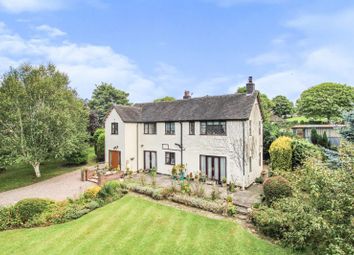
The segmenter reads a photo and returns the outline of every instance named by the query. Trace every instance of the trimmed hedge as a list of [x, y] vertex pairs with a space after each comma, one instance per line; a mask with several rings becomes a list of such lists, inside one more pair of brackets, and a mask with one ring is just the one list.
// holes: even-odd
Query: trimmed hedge
[[171, 198], [172, 201], [178, 203], [197, 208], [215, 213], [220, 214], [224, 214], [225, 210], [225, 206], [224, 204], [206, 200], [201, 198], [184, 195], [174, 194]]
[[269, 150], [271, 161], [271, 165], [272, 169], [282, 170], [286, 170], [287, 171], [292, 169], [292, 139], [288, 137], [284, 136], [277, 138], [271, 145]]
[[288, 197], [292, 195], [292, 189], [289, 182], [284, 177], [280, 176], [275, 176], [269, 178], [265, 181], [263, 186], [264, 192], [264, 197], [267, 204], [270, 204], [279, 199], [284, 197]]

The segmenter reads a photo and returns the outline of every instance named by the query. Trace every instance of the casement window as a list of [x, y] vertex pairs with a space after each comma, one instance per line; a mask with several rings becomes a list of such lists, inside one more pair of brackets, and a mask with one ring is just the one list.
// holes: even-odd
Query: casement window
[[118, 135], [118, 123], [114, 122], [112, 123], [111, 124], [111, 134], [114, 135]]
[[144, 134], [156, 134], [156, 123], [144, 123]]
[[173, 152], [165, 152], [165, 164], [170, 165], [175, 165], [175, 153]]
[[189, 135], [195, 135], [195, 123], [196, 122], [193, 121], [189, 122]]
[[259, 135], [261, 135], [262, 129], [262, 121], [259, 121]]
[[262, 164], [262, 155], [260, 151], [259, 153], [259, 166], [263, 165]]
[[226, 157], [212, 156], [204, 155], [200, 155], [200, 167], [202, 174], [208, 178], [209, 179], [217, 180], [221, 183], [223, 179], [227, 177], [226, 166]]
[[168, 135], [174, 135], [175, 133], [175, 123], [173, 122], [166, 122], [165, 125], [165, 134]]
[[249, 136], [253, 135], [252, 134], [252, 122], [253, 121], [249, 120]]
[[203, 135], [226, 135], [226, 121], [204, 121], [200, 122], [200, 134]]

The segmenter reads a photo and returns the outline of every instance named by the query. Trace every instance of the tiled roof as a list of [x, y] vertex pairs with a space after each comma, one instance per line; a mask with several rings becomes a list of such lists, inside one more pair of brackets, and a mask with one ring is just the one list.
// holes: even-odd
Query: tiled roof
[[154, 122], [177, 121], [210, 120], [242, 120], [249, 119], [253, 105], [258, 96], [258, 92], [257, 91], [250, 95], [240, 93], [218, 96], [208, 96], [196, 98], [180, 100], [169, 102], [148, 103], [136, 104], [129, 106], [115, 105], [114, 107], [124, 122]]

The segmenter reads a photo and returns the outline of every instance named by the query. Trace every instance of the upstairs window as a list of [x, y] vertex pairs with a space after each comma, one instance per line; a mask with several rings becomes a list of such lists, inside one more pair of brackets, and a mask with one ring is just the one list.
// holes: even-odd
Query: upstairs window
[[189, 122], [189, 135], [195, 135], [195, 122], [193, 121], [191, 122]]
[[226, 135], [226, 121], [202, 121], [204, 122], [200, 122], [200, 134], [203, 135]]
[[168, 135], [174, 135], [175, 133], [175, 123], [173, 122], [166, 122], [165, 125], [165, 134]]
[[111, 124], [111, 134], [114, 135], [118, 135], [118, 123], [114, 122], [112, 123]]
[[156, 123], [144, 123], [144, 134], [156, 134]]
[[165, 152], [165, 164], [170, 165], [175, 165], [175, 153], [173, 152]]

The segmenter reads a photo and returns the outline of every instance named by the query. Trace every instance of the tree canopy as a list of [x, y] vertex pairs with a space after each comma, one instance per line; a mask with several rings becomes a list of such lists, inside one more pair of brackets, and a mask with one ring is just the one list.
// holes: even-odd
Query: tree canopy
[[294, 110], [293, 104], [289, 99], [284, 96], [280, 95], [277, 96], [272, 99], [273, 107], [272, 105], [272, 109], [273, 113], [278, 116], [281, 117], [285, 116], [290, 115], [293, 113], [293, 108]]
[[297, 108], [299, 113], [307, 117], [318, 118], [325, 118], [329, 121], [334, 118], [341, 118], [343, 112], [349, 111], [353, 108], [354, 100], [354, 88], [349, 86], [337, 83], [323, 83], [306, 90], [301, 94], [300, 98], [297, 102]]
[[169, 96], [164, 96], [166, 97], [159, 98], [154, 100], [154, 102], [169, 102], [177, 100], [173, 97]]
[[45, 160], [51, 158], [61, 158], [65, 155], [74, 151], [86, 141], [86, 133], [88, 114], [84, 106], [83, 101], [79, 99], [76, 92], [68, 86], [69, 80], [67, 75], [58, 71], [54, 65], [50, 64], [46, 66], [41, 65], [37, 67], [29, 65], [24, 65], [16, 69], [12, 69], [4, 75], [0, 87], [0, 149], [11, 152], [11, 156], [28, 163], [32, 165], [38, 178], [40, 174], [39, 166]]
[[112, 84], [102, 82], [101, 84], [97, 85], [93, 92], [92, 97], [88, 104], [91, 110], [95, 111], [97, 113], [100, 125], [103, 126], [103, 122], [104, 118], [109, 110], [113, 104], [126, 105], [130, 104], [128, 99], [129, 93], [127, 93], [114, 87]]

